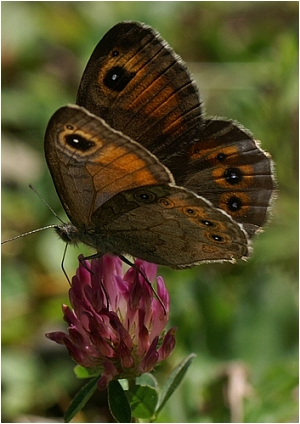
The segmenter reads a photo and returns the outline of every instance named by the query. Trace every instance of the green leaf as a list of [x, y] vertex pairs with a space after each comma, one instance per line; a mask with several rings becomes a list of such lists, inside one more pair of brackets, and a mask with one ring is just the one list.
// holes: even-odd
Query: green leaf
[[97, 384], [99, 379], [99, 375], [90, 381], [83, 387], [81, 389], [76, 395], [72, 401], [69, 407], [64, 416], [64, 421], [66, 422], [70, 422], [73, 417], [81, 410], [93, 394], [97, 388]]
[[152, 417], [155, 411], [157, 405], [158, 399], [158, 394], [157, 390], [150, 386], [146, 386], [136, 385], [126, 392], [128, 397], [132, 412], [132, 415], [137, 418], [148, 418]]
[[131, 409], [124, 391], [120, 384], [117, 380], [109, 382], [108, 389], [108, 403], [110, 411], [112, 415], [117, 422], [123, 423], [127, 423], [131, 422]]
[[74, 372], [77, 378], [83, 379], [88, 378], [99, 376], [97, 377], [100, 378], [101, 372], [100, 373], [98, 368], [98, 370], [92, 370], [88, 368], [83, 367], [79, 365], [78, 365], [74, 368]]
[[161, 393], [158, 406], [156, 410], [156, 415], [159, 413], [167, 401], [179, 385], [196, 355], [195, 354], [191, 354], [183, 360], [173, 371], [166, 382]]
[[152, 387], [157, 390], [158, 390], [158, 385], [157, 381], [154, 376], [150, 373], [145, 373], [138, 377], [136, 379], [136, 384], [138, 385], [147, 386], [145, 385]]
[[127, 391], [129, 387], [128, 379], [118, 379], [118, 383], [119, 382], [121, 386], [124, 391]]

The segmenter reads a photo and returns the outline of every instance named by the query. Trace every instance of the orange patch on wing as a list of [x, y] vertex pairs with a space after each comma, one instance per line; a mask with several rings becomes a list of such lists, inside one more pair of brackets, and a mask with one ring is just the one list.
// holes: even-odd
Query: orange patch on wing
[[102, 154], [97, 157], [97, 161], [93, 162], [92, 160], [86, 164], [86, 168], [93, 179], [94, 187], [96, 192], [103, 190], [106, 192], [115, 193], [140, 186], [168, 182], [166, 175], [163, 172], [162, 177], [159, 172], [154, 173], [147, 167], [148, 163], [142, 158], [132, 152], [128, 152], [127, 148], [122, 146], [116, 147], [108, 145], [101, 150], [103, 150]]
[[169, 114], [167, 118], [165, 118], [164, 123], [163, 133], [166, 134], [170, 134], [170, 133], [174, 134], [178, 134], [182, 132], [184, 128], [184, 120], [182, 116], [176, 111], [174, 111], [170, 114]]
[[206, 153], [211, 151], [211, 144], [213, 141], [214, 140], [209, 140], [205, 142], [199, 142], [192, 145], [189, 151], [189, 157], [192, 159], [197, 159], [201, 157], [204, 157], [208, 154]]
[[[156, 184], [160, 182], [157, 178], [145, 169], [137, 171], [133, 174], [128, 174], [121, 178], [116, 176], [119, 174], [115, 172], [110, 173], [107, 177], [106, 182], [104, 187], [104, 191], [113, 192], [115, 193], [146, 185]], [[97, 184], [97, 178], [98, 177], [94, 178], [94, 183]]]
[[147, 163], [144, 159], [140, 158], [134, 153], [127, 153], [127, 154], [123, 156], [118, 158], [112, 162], [111, 166], [116, 174], [122, 174], [127, 175], [132, 173], [136, 173], [136, 171], [142, 172], [145, 176], [147, 175], [152, 176], [152, 173], [145, 167], [147, 167]]
[[[168, 111], [177, 106], [176, 96], [174, 96], [174, 91], [172, 87], [166, 83], [165, 79], [161, 76], [157, 77], [150, 75], [145, 78], [141, 78], [139, 86], [139, 90], [136, 90], [136, 92], [140, 91], [139, 96], [134, 98], [129, 106], [133, 109], [139, 106], [143, 105], [146, 114], [150, 116], [161, 116], [161, 112], [157, 109], [163, 106], [165, 107], [165, 111]], [[137, 73], [136, 77], [139, 78], [144, 71], [141, 71]]]
[[238, 154], [238, 149], [237, 147], [230, 146], [226, 147], [219, 147], [215, 149], [210, 153], [212, 154], [207, 154], [206, 160], [215, 161], [219, 163], [220, 161], [218, 158], [219, 153], [220, 154], [225, 155], [225, 160], [227, 164], [230, 163], [230, 159]]
[[172, 132], [172, 133], [182, 131], [183, 119], [179, 110], [179, 100], [171, 86], [167, 85], [165, 79], [161, 77], [152, 80], [152, 76], [141, 81], [140, 94], [134, 91], [135, 97], [128, 105], [128, 109], [136, 110], [143, 106], [143, 113], [146, 115], [159, 121], [163, 118], [164, 126], [162, 130], [164, 134]]
[[238, 154], [238, 149], [232, 146], [224, 147], [219, 146], [217, 141], [213, 139], [209, 140], [201, 141], [192, 146], [190, 150], [189, 155], [191, 159], [200, 159], [212, 162], [213, 165], [221, 162], [217, 157], [219, 154], [223, 154], [226, 158], [225, 161], [230, 161], [230, 158]]

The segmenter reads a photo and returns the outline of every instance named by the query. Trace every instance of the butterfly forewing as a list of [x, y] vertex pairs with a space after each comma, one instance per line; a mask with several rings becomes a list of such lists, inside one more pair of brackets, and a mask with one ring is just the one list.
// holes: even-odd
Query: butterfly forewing
[[174, 182], [173, 178], [169, 171], [149, 152], [140, 145], [122, 134], [112, 129], [102, 120], [91, 114], [84, 109], [77, 106], [67, 106], [58, 110], [51, 119], [48, 125], [45, 136], [45, 150], [47, 162], [57, 191], [63, 205], [69, 217], [74, 224], [80, 227], [87, 224], [90, 219], [92, 213], [111, 197], [119, 192], [144, 185]]
[[78, 92], [77, 103], [103, 119], [114, 128], [121, 131], [147, 148], [168, 166], [172, 162], [171, 157], [180, 153], [187, 141], [193, 139], [201, 128], [202, 120], [198, 90], [185, 65], [155, 30], [143, 24], [134, 22], [123, 22], [113, 27], [103, 38], [96, 47], [88, 63], [83, 75]]

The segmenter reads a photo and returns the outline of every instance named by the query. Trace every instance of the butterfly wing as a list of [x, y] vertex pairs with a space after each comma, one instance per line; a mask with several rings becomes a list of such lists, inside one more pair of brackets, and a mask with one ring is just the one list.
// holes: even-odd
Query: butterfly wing
[[98, 226], [96, 239], [98, 244], [97, 249], [103, 252], [103, 233], [110, 242], [109, 250], [116, 254], [129, 254], [157, 264], [164, 265], [174, 268], [182, 268], [194, 265], [207, 261], [217, 261], [230, 260], [249, 257], [250, 250], [247, 235], [240, 225], [234, 222], [229, 215], [213, 206], [206, 200], [182, 188], [168, 185], [143, 187], [126, 191], [118, 194], [93, 213], [92, 220], [94, 227]]
[[113, 128], [119, 130], [144, 146], [155, 155], [168, 167], [185, 166], [183, 161], [188, 158], [179, 154], [189, 141], [196, 137], [200, 130], [202, 123], [201, 110], [198, 90], [182, 60], [160, 36], [156, 31], [146, 25], [136, 22], [122, 22], [110, 29], [98, 44], [93, 52], [84, 72], [77, 95], [77, 103], [103, 119]]
[[77, 106], [66, 106], [58, 110], [50, 120], [46, 130], [44, 147], [47, 163], [58, 194], [66, 212], [72, 223], [79, 228], [86, 227], [90, 221], [92, 213], [110, 198], [119, 192], [144, 185], [155, 184], [166, 184], [174, 181], [170, 172], [149, 152], [140, 145], [122, 134], [112, 129], [102, 120], [93, 115], [84, 109]]
[[211, 201], [215, 206], [224, 210], [238, 222], [242, 223], [247, 232], [251, 236], [265, 223], [274, 187], [273, 168], [270, 156], [260, 148], [258, 144], [249, 133], [238, 124], [231, 121], [213, 119], [206, 121], [199, 135], [199, 140], [190, 146], [189, 153], [189, 164], [184, 175], [178, 177], [174, 174], [176, 182], [180, 184]]

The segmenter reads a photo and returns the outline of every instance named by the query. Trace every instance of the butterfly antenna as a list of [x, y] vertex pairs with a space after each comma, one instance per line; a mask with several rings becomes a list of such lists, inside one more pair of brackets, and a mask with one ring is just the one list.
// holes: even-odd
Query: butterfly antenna
[[162, 300], [156, 291], [152, 284], [148, 279], [142, 270], [139, 268], [133, 263], [125, 257], [122, 255], [118, 255], [121, 260], [128, 265], [132, 267], [140, 273], [150, 287], [155, 296], [161, 305], [163, 309], [164, 313], [165, 316], [166, 314], [166, 309], [164, 304]]
[[63, 224], [65, 223], [62, 220], [56, 213], [52, 208], [41, 195], [30, 183], [29, 186], [34, 192], [48, 208], [57, 219]]
[[6, 243], [17, 239], [34, 233], [50, 228], [56, 228], [57, 226], [56, 224], [52, 224], [44, 227], [33, 230], [30, 231], [19, 235], [8, 239], [1, 242], [1, 244], [5, 244]]

